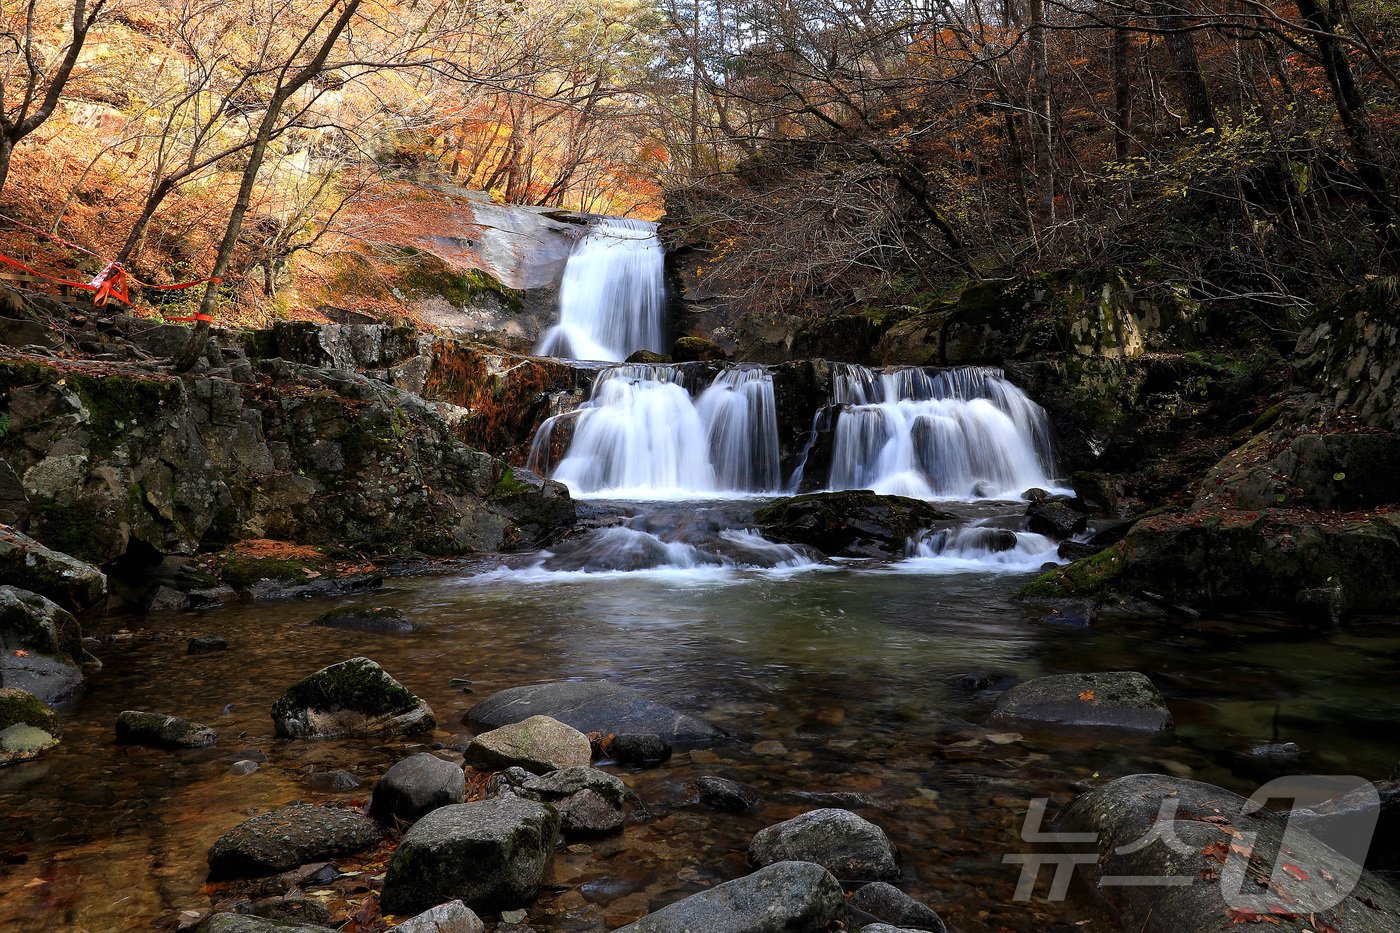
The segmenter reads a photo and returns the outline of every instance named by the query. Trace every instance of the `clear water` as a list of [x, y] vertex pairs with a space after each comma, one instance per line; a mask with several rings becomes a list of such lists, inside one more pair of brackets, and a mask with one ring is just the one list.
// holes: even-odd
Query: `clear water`
[[[427, 628], [408, 636], [363, 635], [309, 627], [329, 601], [247, 604], [197, 615], [172, 613], [129, 622], [139, 633], [100, 648], [105, 667], [66, 718], [64, 745], [40, 761], [0, 771], [0, 929], [145, 930], [172, 910], [208, 905], [204, 859], [212, 841], [251, 813], [295, 800], [364, 799], [374, 778], [413, 747], [403, 740], [307, 742], [275, 739], [268, 710], [279, 693], [299, 676], [358, 653], [370, 656], [431, 703], [441, 722], [434, 741], [462, 731], [461, 716], [475, 700], [497, 689], [558, 678], [608, 678], [708, 718], [735, 735], [732, 744], [680, 753], [664, 768], [622, 773], [652, 814], [584, 851], [561, 851], [528, 923], [546, 931], [608, 929], [693, 891], [745, 873], [744, 850], [757, 829], [817, 806], [831, 793], [864, 795], [863, 815], [883, 826], [902, 852], [906, 890], [934, 905], [959, 932], [1113, 930], [1087, 903], [1013, 903], [1016, 871], [1001, 855], [1016, 851], [1025, 802], [1038, 796], [1062, 803], [1090, 783], [1125, 773], [1163, 770], [1248, 792], [1276, 772], [1247, 751], [1274, 738], [1303, 746], [1296, 769], [1386, 777], [1398, 758], [1391, 726], [1400, 713], [1400, 621], [1390, 617], [1317, 632], [1266, 617], [1097, 623], [1091, 628], [1062, 628], [1009, 598], [1026, 574], [849, 562], [802, 568], [720, 566], [635, 573], [531, 570], [525, 557], [512, 568], [490, 559], [435, 576], [407, 579], [353, 603], [398, 606]], [[975, 670], [1025, 678], [1059, 671], [1143, 670], [1162, 688], [1178, 724], [1174, 737], [1140, 741], [1009, 733], [985, 720], [995, 695], [959, 688], [957, 676]], [[211, 724], [222, 737], [211, 750], [169, 752], [113, 745], [113, 721], [126, 708], [158, 709]], [[686, 784], [704, 773], [748, 781], [766, 796], [762, 810], [735, 817], [694, 804]], [[348, 768], [367, 782], [359, 791], [331, 796], [300, 784], [306, 772]], [[232, 643], [226, 654], [187, 657], [184, 637], [195, 632], [221, 633]], [[249, 777], [226, 773], [235, 751], [258, 747], [271, 759]], [[474, 681], [470, 697], [448, 682], [455, 676]], [[89, 626], [110, 634], [121, 619]], [[974, 517], [999, 521], [987, 504]], [[687, 510], [703, 523], [705, 504]]]

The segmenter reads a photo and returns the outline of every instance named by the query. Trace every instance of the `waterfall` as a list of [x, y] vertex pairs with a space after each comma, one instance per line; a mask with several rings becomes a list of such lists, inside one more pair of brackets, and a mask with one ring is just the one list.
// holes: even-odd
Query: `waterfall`
[[986, 520], [979, 520], [959, 527], [923, 532], [908, 542], [908, 561], [900, 570], [958, 572], [967, 570], [1017, 573], [1038, 570], [1046, 564], [1062, 562], [1057, 555], [1057, 543], [1047, 537], [1028, 531], [999, 527]]
[[620, 218], [605, 218], [597, 221], [575, 246], [567, 262], [560, 289], [558, 324], [544, 333], [534, 351], [540, 355], [589, 360], [621, 361], [637, 350], [665, 351], [665, 316], [664, 253], [654, 223]]
[[664, 365], [629, 364], [606, 369], [595, 381], [590, 401], [573, 413], [549, 419], [537, 433], [530, 459], [537, 468], [548, 466], [548, 449], [561, 418], [576, 418], [568, 451], [549, 475], [567, 485], [576, 494], [604, 494], [642, 498], [665, 496], [773, 492], [780, 484], [776, 407], [771, 376], [760, 367], [740, 367], [723, 370], [696, 399], [686, 384], [688, 367]]
[[832, 404], [840, 407], [835, 429], [829, 489], [863, 489], [918, 498], [1016, 498], [1028, 487], [1053, 487], [1054, 455], [1047, 413], [994, 368], [970, 367], [941, 371], [907, 368], [878, 372], [848, 363], [833, 366]]

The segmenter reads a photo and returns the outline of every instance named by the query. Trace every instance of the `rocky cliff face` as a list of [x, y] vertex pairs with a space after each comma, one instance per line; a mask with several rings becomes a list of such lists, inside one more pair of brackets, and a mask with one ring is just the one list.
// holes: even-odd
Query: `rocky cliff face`
[[[573, 504], [563, 487], [524, 473], [465, 443], [450, 421], [492, 420], [479, 398], [474, 410], [443, 407], [395, 385], [390, 373], [434, 367], [418, 337], [379, 325], [296, 327], [253, 335], [240, 347], [228, 335], [212, 340], [196, 372], [182, 379], [143, 361], [164, 356], [168, 343], [184, 339], [184, 329], [126, 320], [122, 333], [109, 335], [102, 358], [67, 358], [0, 347], [0, 504], [7, 522], [49, 547], [128, 576], [174, 555], [191, 555], [251, 537], [350, 548], [368, 553], [411, 550], [435, 556], [533, 546], [573, 521]], [[468, 374], [489, 385], [494, 377], [484, 365]]]

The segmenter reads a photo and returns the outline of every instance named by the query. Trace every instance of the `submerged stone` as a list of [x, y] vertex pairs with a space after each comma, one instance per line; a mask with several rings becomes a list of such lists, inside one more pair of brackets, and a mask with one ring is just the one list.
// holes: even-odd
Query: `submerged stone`
[[673, 744], [684, 745], [709, 744], [720, 740], [725, 734], [709, 723], [649, 699], [637, 692], [607, 681], [558, 681], [506, 689], [493, 694], [474, 706], [467, 714], [467, 719], [493, 727], [515, 722], [537, 715], [545, 715], [571, 726], [583, 733], [598, 732], [603, 734], [652, 733]]
[[198, 723], [172, 716], [142, 711], [127, 710], [120, 713], [116, 722], [116, 738], [118, 743], [144, 745], [161, 748], [198, 748], [217, 743], [217, 733], [208, 727]]
[[993, 720], [1034, 723], [1065, 727], [1104, 728], [1148, 732], [1160, 732], [1172, 729], [1172, 718], [1159, 691], [1147, 677], [1137, 672], [1103, 672], [1056, 675], [1039, 678], [1014, 686], [1000, 698], [992, 714]]
[[355, 631], [373, 634], [409, 634], [419, 629], [400, 609], [386, 607], [356, 607], [336, 609], [323, 614], [312, 621], [312, 625], [349, 631]]

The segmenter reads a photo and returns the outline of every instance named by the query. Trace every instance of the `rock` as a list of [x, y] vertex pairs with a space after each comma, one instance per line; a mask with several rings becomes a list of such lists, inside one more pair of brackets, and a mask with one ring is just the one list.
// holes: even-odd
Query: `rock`
[[133, 710], [127, 710], [120, 713], [116, 722], [116, 739], [119, 744], [133, 744], [167, 749], [207, 747], [217, 742], [217, 733], [208, 727], [198, 723], [172, 716]]
[[672, 363], [672, 359], [669, 356], [650, 350], [641, 349], [634, 352], [626, 358], [625, 362], [632, 364], [650, 364], [655, 365]]
[[1103, 672], [1056, 675], [1037, 678], [1012, 687], [999, 700], [991, 715], [993, 720], [1073, 727], [1097, 727], [1148, 732], [1162, 732], [1172, 728], [1173, 721], [1160, 693], [1148, 678], [1138, 672]]
[[374, 788], [369, 810], [370, 814], [381, 821], [396, 819], [410, 822], [439, 807], [462, 803], [465, 798], [464, 774], [460, 766], [424, 752], [398, 762], [387, 771]]
[[671, 360], [677, 363], [709, 361], [723, 362], [727, 360], [728, 356], [723, 349], [713, 342], [705, 338], [692, 336], [682, 336], [675, 341], [671, 350]]
[[896, 879], [901, 875], [894, 848], [880, 827], [847, 810], [828, 808], [811, 811], [765, 829], [755, 835], [749, 847], [748, 858], [751, 865], [762, 866], [789, 860], [808, 861], [819, 865], [844, 881], [866, 881]]
[[1091, 513], [1102, 516], [1110, 516], [1116, 514], [1121, 491], [1113, 477], [1101, 473], [1077, 472], [1072, 475], [1071, 484], [1075, 491], [1076, 496], [1085, 508]]
[[495, 693], [475, 705], [467, 714], [467, 719], [492, 727], [513, 723], [535, 715], [549, 716], [584, 733], [597, 732], [604, 734], [652, 733], [675, 745], [709, 744], [723, 739], [724, 733], [709, 723], [651, 700], [634, 691], [607, 681], [559, 681], [512, 688]]
[[70, 611], [77, 612], [99, 604], [107, 597], [108, 582], [106, 576], [94, 566], [63, 553], [50, 549], [6, 524], [0, 524], [0, 579], [13, 586], [44, 596]]
[[224, 912], [212, 914], [196, 928], [197, 933], [325, 933], [329, 928], [325, 926], [267, 919], [250, 915]]
[[430, 909], [394, 927], [400, 933], [485, 933], [485, 926], [475, 913], [464, 905], [460, 900], [453, 900]]
[[529, 799], [554, 804], [560, 813], [562, 829], [566, 835], [595, 835], [611, 832], [623, 827], [626, 785], [617, 777], [597, 769], [585, 766], [574, 766], [535, 777], [515, 767], [503, 773], [501, 784], [509, 788], [511, 793]]
[[1294, 809], [1287, 814], [1290, 825], [1301, 829], [1338, 851], [1355, 857], [1358, 840], [1369, 841], [1365, 856], [1366, 867], [1393, 870], [1400, 861], [1400, 781], [1381, 781], [1311, 807]]
[[552, 806], [517, 798], [503, 798], [438, 808], [421, 819], [405, 834], [390, 864], [380, 900], [384, 912], [398, 914], [414, 913], [456, 898], [475, 910], [525, 907], [532, 901], [553, 854], [559, 828], [559, 816]]
[[1032, 504], [1042, 503], [1049, 499], [1050, 494], [1047, 490], [1037, 487], [1032, 487], [1021, 494], [1020, 498]]
[[779, 499], [755, 513], [754, 522], [769, 540], [814, 547], [828, 556], [866, 557], [904, 557], [909, 539], [937, 524], [955, 521], [955, 516], [920, 500], [877, 494], [863, 490], [810, 494]]
[[59, 744], [58, 738], [47, 731], [24, 723], [16, 723], [0, 730], [0, 766], [31, 760]]
[[918, 928], [903, 928], [897, 927], [884, 923], [867, 924], [860, 928], [860, 933], [918, 933]]
[[24, 690], [48, 704], [60, 703], [72, 697], [81, 686], [83, 653], [80, 627], [71, 614], [44, 596], [10, 586], [0, 586], [0, 686]]
[[1027, 507], [1028, 526], [1030, 531], [1056, 539], [1066, 539], [1087, 529], [1087, 516], [1072, 509], [1063, 502], [1052, 500], [1033, 502]]
[[639, 768], [648, 768], [657, 766], [670, 758], [672, 754], [671, 744], [655, 733], [623, 733], [614, 736], [607, 746], [607, 752], [618, 764]]
[[187, 647], [187, 654], [192, 655], [221, 652], [228, 650], [228, 642], [226, 638], [216, 635], [197, 635], [190, 638]]
[[358, 811], [339, 807], [294, 804], [252, 818], [231, 829], [218, 839], [209, 852], [210, 881], [278, 874], [306, 863], [353, 854], [373, 846], [380, 841], [382, 834], [376, 823]]
[[591, 746], [587, 737], [576, 729], [548, 716], [536, 715], [519, 722], [511, 723], [478, 735], [464, 753], [465, 763], [483, 770], [494, 770], [516, 766], [538, 773], [587, 764], [591, 761]]
[[415, 734], [431, 730], [436, 724], [431, 708], [424, 701], [413, 695], [371, 659], [356, 657], [325, 668], [294, 684], [277, 700], [271, 711], [278, 736], [297, 738], [322, 738], [378, 735], [386, 733]]
[[874, 882], [858, 888], [848, 902], [850, 907], [862, 911], [895, 928], [931, 931], [935, 933], [945, 933], [946, 927], [937, 912], [890, 884], [883, 882]]
[[25, 724], [42, 730], [56, 738], [61, 737], [62, 731], [61, 719], [55, 711], [32, 694], [20, 689], [10, 688], [0, 688], [0, 729], [5, 729], [16, 724]]
[[1075, 561], [1091, 557], [1100, 552], [1103, 548], [1090, 543], [1065, 540], [1060, 542], [1057, 551], [1057, 556], [1062, 560]]
[[360, 786], [360, 779], [348, 771], [340, 770], [325, 772], [315, 772], [307, 775], [301, 780], [304, 785], [323, 792], [341, 793], [356, 789]]
[[372, 634], [409, 634], [419, 629], [401, 610], [387, 607], [360, 607], [335, 609], [323, 614], [312, 621], [312, 625], [349, 631], [354, 631]]
[[318, 901], [297, 895], [286, 895], [264, 898], [253, 902], [250, 913], [262, 918], [272, 920], [299, 922], [316, 925], [324, 925], [331, 919], [330, 910]]
[[260, 767], [259, 763], [255, 761], [244, 759], [235, 761], [231, 764], [228, 773], [235, 776], [244, 776], [256, 772]]
[[721, 884], [671, 904], [619, 929], [616, 933], [762, 933], [804, 933], [828, 929], [841, 913], [843, 900], [840, 883], [820, 865], [798, 861], [782, 861], [762, 868], [744, 877]]
[[[1150, 933], [1216, 933], [1261, 914], [1269, 919], [1271, 933], [1301, 933], [1306, 930], [1344, 929], [1350, 933], [1379, 933], [1400, 928], [1400, 895], [1390, 886], [1297, 827], [1287, 827], [1279, 813], [1252, 804], [1236, 794], [1208, 784], [1156, 774], [1136, 774], [1114, 780], [1073, 800], [1056, 819], [1054, 831], [1088, 836], [1080, 845], [1067, 839], [1057, 851], [1082, 851], [1084, 878], [1125, 929]], [[1127, 876], [1190, 879], [1186, 884], [1113, 884], [1109, 879]], [[1145, 845], [1140, 841], [1151, 835], [1159, 837]]]
[[752, 788], [739, 782], [724, 778], [706, 775], [697, 779], [692, 786], [698, 794], [701, 802], [708, 806], [720, 811], [737, 813], [757, 807], [763, 798]]

